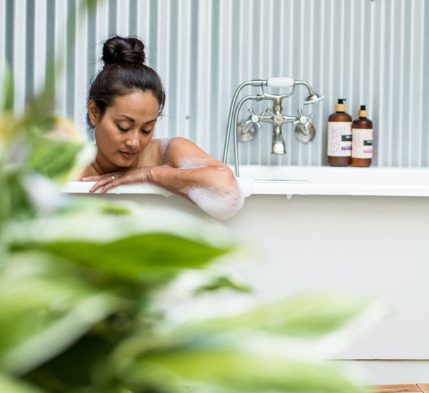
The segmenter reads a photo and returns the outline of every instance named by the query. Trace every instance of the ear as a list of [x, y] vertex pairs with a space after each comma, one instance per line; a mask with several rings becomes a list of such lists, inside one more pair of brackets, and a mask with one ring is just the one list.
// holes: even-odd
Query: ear
[[88, 117], [92, 126], [95, 127], [97, 124], [99, 120], [99, 110], [95, 102], [96, 101], [90, 100], [88, 103]]

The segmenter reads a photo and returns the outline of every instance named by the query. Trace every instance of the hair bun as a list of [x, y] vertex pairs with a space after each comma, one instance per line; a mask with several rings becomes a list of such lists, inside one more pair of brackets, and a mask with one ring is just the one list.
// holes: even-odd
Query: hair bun
[[137, 63], [143, 64], [145, 60], [144, 45], [139, 39], [135, 38], [125, 38], [118, 36], [116, 36], [109, 39], [104, 43], [103, 50], [103, 54], [102, 59], [105, 65], [114, 64]]

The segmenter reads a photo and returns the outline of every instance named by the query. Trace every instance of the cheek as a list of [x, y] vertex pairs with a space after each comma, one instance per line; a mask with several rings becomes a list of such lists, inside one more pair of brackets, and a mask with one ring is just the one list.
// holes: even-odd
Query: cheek
[[104, 148], [114, 147], [114, 146], [117, 142], [117, 134], [115, 130], [108, 124], [101, 122], [95, 129], [95, 138], [97, 146]]
[[102, 150], [105, 150], [105, 146], [109, 144], [106, 140], [107, 139], [104, 132], [102, 128], [98, 127], [96, 127], [95, 132], [95, 141], [98, 148]]
[[153, 134], [149, 134], [151, 135], [144, 135], [142, 139], [143, 139], [143, 142], [147, 144], [147, 143], [151, 142], [153, 138]]
[[140, 137], [140, 142], [141, 146], [145, 146], [149, 144], [153, 138], [153, 133], [149, 134], [151, 135], [146, 135], [142, 134]]

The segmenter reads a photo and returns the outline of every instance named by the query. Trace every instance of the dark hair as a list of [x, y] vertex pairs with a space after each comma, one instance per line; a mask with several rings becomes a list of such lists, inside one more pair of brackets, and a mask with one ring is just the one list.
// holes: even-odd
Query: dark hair
[[[116, 36], [109, 39], [104, 43], [102, 59], [104, 63], [104, 67], [99, 73], [91, 84], [88, 101], [94, 101], [102, 116], [116, 97], [128, 94], [136, 90], [147, 91], [151, 91], [158, 101], [161, 114], [165, 101], [165, 92], [159, 75], [151, 68], [144, 64], [145, 59], [144, 44], [139, 39], [130, 37], [126, 38]], [[88, 114], [87, 116], [88, 125], [92, 128]]]

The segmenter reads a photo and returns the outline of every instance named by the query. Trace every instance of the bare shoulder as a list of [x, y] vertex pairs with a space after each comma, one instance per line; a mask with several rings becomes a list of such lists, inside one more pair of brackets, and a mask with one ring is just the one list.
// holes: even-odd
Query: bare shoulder
[[222, 165], [219, 161], [212, 157], [202, 149], [198, 145], [187, 139], [182, 137], [175, 137], [170, 140], [166, 154], [167, 164], [177, 167], [191, 166], [200, 164], [206, 166], [218, 165]]
[[185, 151], [189, 150], [193, 152], [197, 152], [202, 153], [206, 155], [209, 155], [203, 151], [200, 147], [188, 139], [187, 139], [183, 137], [175, 137], [170, 139], [169, 145], [169, 149], [171, 152], [180, 151]]
[[94, 169], [92, 165], [90, 165], [83, 169], [83, 170], [75, 180], [81, 180], [83, 177], [96, 176], [100, 174]]

